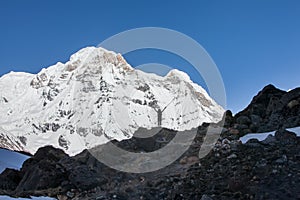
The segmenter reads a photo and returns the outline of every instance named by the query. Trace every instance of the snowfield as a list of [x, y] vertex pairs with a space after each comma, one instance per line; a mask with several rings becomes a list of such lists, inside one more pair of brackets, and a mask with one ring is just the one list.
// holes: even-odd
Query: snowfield
[[294, 132], [299, 138], [300, 136], [300, 127], [294, 127], [296, 128], [291, 128], [285, 129], [291, 132]]

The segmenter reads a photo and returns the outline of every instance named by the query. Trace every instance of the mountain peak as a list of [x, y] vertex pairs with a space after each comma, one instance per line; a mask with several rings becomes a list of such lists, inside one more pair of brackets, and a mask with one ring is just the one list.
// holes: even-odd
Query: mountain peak
[[97, 68], [101, 67], [106, 66], [110, 64], [116, 67], [123, 67], [123, 68], [128, 70], [132, 70], [131, 66], [124, 59], [121, 54], [118, 54], [112, 51], [109, 51], [103, 48], [99, 47], [86, 47], [73, 54], [70, 58], [70, 59], [71, 60], [66, 63], [66, 68], [65, 70], [70, 72], [78, 68], [83, 67], [97, 67]]
[[192, 82], [188, 75], [178, 70], [172, 70], [164, 77], [139, 71], [131, 67], [120, 54], [98, 47], [87, 47], [70, 56], [70, 62], [60, 63], [43, 69], [37, 74], [19, 74], [16, 78], [15, 74], [9, 74], [0, 79], [0, 132], [10, 133], [15, 143], [9, 145], [13, 150], [13, 145], [18, 144], [17, 148], [34, 154], [37, 149], [46, 145], [51, 145], [62, 149], [72, 155], [80, 152], [84, 149], [105, 143], [112, 139], [123, 140], [131, 137], [138, 128], [151, 128], [159, 126], [166, 128], [180, 131], [187, 130], [197, 127], [204, 122], [217, 122], [222, 119], [224, 109], [211, 99], [202, 87]]
[[167, 73], [166, 77], [176, 77], [187, 82], [191, 82], [191, 80], [189, 76], [184, 72], [180, 71], [177, 69], [173, 69], [171, 70], [170, 70], [168, 74]]

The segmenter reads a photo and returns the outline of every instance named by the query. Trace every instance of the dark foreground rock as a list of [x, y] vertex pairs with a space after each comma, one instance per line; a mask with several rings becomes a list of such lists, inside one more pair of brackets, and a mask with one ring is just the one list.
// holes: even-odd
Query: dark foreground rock
[[[198, 132], [193, 144], [186, 153], [170, 166], [154, 172], [141, 174], [134, 174], [119, 172], [108, 167], [97, 161], [87, 150], [74, 157], [69, 157], [60, 150], [49, 146], [40, 149], [33, 157], [26, 161], [20, 171], [12, 170], [6, 170], [0, 176], [0, 193], [15, 196], [43, 195], [55, 197], [61, 199], [169, 199], [300, 199], [300, 188], [300, 139], [293, 133], [283, 130], [277, 132], [271, 142], [252, 140], [242, 145], [238, 140], [232, 139], [228, 129], [224, 129], [222, 135], [208, 155], [198, 160], [198, 151], [203, 141], [203, 137], [206, 133], [207, 127], [199, 127]], [[148, 151], [157, 146], [155, 145], [143, 149], [138, 142], [142, 139], [132, 139], [117, 144], [125, 149], [135, 151]], [[169, 130], [161, 130], [160, 137], [177, 134]]]

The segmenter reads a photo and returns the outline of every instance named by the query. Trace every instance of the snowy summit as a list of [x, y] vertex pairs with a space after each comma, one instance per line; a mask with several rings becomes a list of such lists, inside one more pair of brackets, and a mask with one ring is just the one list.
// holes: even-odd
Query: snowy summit
[[172, 70], [164, 77], [136, 70], [128, 64], [121, 55], [101, 48], [87, 47], [71, 56], [69, 61], [65, 63], [58, 63], [42, 70], [37, 74], [14, 72], [5, 75], [0, 78], [0, 135], [1, 147], [9, 149], [29, 152], [33, 154], [42, 146], [49, 145], [63, 149], [70, 155], [76, 154], [87, 148], [91, 148], [113, 139], [121, 140], [132, 137], [133, 133], [140, 127], [150, 128], [159, 126], [180, 131], [187, 130], [200, 125], [204, 122], [216, 122], [220, 121], [225, 110], [213, 100], [202, 87], [192, 82], [186, 73], [176, 70]]

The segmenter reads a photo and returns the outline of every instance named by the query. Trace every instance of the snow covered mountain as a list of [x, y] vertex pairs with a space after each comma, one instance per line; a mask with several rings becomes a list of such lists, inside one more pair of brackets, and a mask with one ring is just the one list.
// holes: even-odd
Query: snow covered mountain
[[149, 128], [159, 126], [180, 131], [199, 126], [204, 122], [217, 122], [223, 117], [224, 109], [211, 99], [205, 90], [191, 81], [188, 75], [178, 70], [172, 70], [164, 77], [136, 70], [129, 65], [121, 55], [101, 48], [87, 47], [72, 55], [69, 61], [65, 63], [58, 63], [42, 70], [37, 74], [14, 72], [5, 75], [0, 78], [0, 147], [15, 150], [35, 153], [40, 146], [51, 145], [63, 149], [72, 156], [86, 148], [91, 148], [97, 145], [102, 144], [112, 139], [120, 140], [130, 138], [139, 127]]

